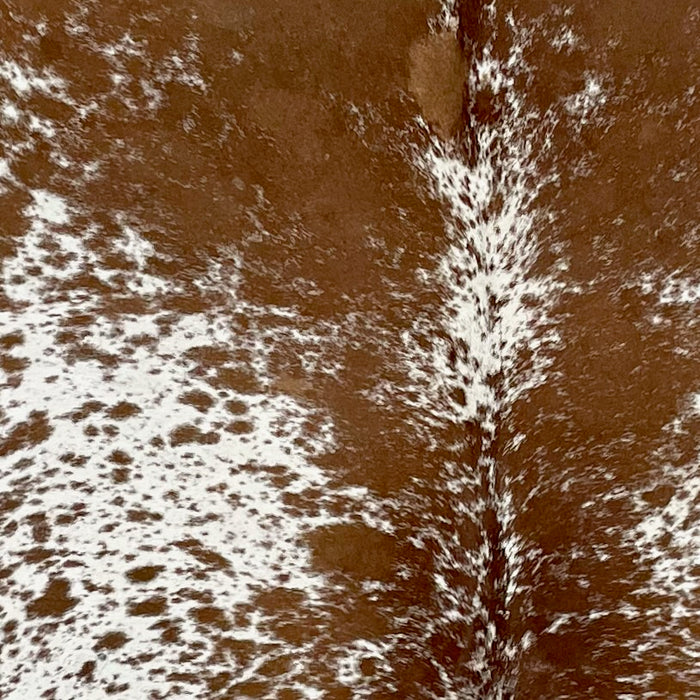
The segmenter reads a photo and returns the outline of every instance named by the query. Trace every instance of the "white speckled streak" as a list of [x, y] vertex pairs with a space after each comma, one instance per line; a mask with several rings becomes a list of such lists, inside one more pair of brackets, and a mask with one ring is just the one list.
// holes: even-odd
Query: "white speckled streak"
[[[506, 610], [518, 587], [518, 573], [531, 553], [512, 527], [514, 516], [509, 475], [501, 472], [496, 444], [500, 428], [515, 398], [544, 381], [548, 360], [542, 350], [558, 338], [547, 322], [547, 310], [562, 285], [552, 278], [534, 276], [530, 271], [538, 250], [537, 213], [532, 204], [547, 175], [538, 171], [538, 150], [547, 146], [546, 125], [525, 109], [508, 76], [520, 58], [516, 42], [505, 65], [493, 57], [488, 44], [469, 78], [469, 91], [490, 87], [502, 110], [495, 124], [476, 123], [472, 136], [476, 141], [475, 164], [467, 164], [457, 144], [433, 139], [428, 150], [418, 157], [418, 165], [431, 175], [437, 195], [449, 204], [450, 217], [445, 224], [450, 243], [437, 274], [446, 298], [441, 330], [433, 344], [432, 369], [416, 368], [414, 376], [428, 382], [432, 389], [420, 399], [421, 407], [435, 420], [464, 425], [470, 432], [478, 431], [481, 448], [476, 464], [459, 464], [459, 445], [454, 445], [455, 464], [445, 466], [445, 490], [454, 494], [473, 493], [476, 480], [479, 498], [461, 504], [456, 496], [453, 511], [480, 528], [484, 536], [479, 548], [466, 552], [458, 542], [443, 536], [438, 578], [459, 580], [459, 570], [478, 580], [473, 595], [455, 584], [442, 584], [445, 620], [460, 618], [468, 630], [478, 618], [484, 631], [477, 633], [478, 646], [463, 666], [479, 683], [453, 676], [446, 681], [455, 698], [499, 697], [514, 683], [514, 678], [495, 676], [494, 667], [508, 666], [528, 640], [500, 638], [484, 604], [496, 592]], [[496, 543], [486, 535], [486, 514], [495, 513], [499, 535]], [[506, 567], [498, 573], [502, 580], [494, 582], [492, 563], [497, 554], [503, 555]], [[517, 450], [518, 440], [498, 449]], [[523, 364], [522, 354], [527, 348], [530, 360]]]

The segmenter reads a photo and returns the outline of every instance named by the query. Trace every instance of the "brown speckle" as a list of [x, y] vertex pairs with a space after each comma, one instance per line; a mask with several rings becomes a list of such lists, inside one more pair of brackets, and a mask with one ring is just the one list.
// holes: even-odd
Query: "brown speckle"
[[22, 332], [18, 331], [0, 336], [0, 348], [8, 350], [17, 345], [20, 345], [24, 343], [24, 336]]

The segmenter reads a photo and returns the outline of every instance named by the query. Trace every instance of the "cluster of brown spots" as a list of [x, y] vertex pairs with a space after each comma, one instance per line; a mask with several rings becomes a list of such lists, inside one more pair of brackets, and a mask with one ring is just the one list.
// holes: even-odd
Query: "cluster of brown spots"
[[160, 640], [163, 644], [178, 644], [180, 641], [180, 627], [174, 622], [170, 620], [163, 620], [153, 625], [154, 629], [162, 629]]
[[247, 404], [238, 400], [230, 400], [225, 403], [225, 408], [231, 413], [235, 415], [241, 415], [246, 413], [248, 409]]
[[87, 342], [73, 344], [67, 352], [65, 357], [67, 362], [70, 363], [95, 360], [104, 368], [116, 368], [120, 363], [122, 359], [118, 355], [104, 351]]
[[195, 425], [189, 424], [182, 424], [171, 431], [170, 436], [170, 444], [174, 447], [185, 444], [217, 444], [220, 440], [220, 436], [214, 431], [205, 432]]
[[47, 617], [60, 617], [77, 604], [78, 599], [70, 597], [70, 582], [66, 579], [58, 577], [51, 580], [45, 590], [43, 594], [31, 602], [27, 607], [27, 611], [30, 616]]
[[69, 452], [64, 454], [59, 458], [62, 463], [70, 465], [76, 467], [82, 467], [89, 461], [89, 457], [85, 455], [77, 455], [73, 452]]

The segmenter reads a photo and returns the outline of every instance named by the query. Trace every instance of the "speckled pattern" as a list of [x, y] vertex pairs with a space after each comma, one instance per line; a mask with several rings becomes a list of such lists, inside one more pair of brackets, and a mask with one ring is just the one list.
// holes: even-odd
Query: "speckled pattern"
[[697, 11], [690, 3], [501, 1], [363, 0], [316, 3], [295, 1], [0, 2], [0, 699], [11, 700], [295, 698], [439, 698], [483, 700], [700, 698], [700, 517], [698, 312]]

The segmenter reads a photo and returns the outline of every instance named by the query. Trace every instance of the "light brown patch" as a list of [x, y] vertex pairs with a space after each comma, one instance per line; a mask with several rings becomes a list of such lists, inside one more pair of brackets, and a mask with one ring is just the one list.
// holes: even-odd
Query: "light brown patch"
[[424, 117], [441, 138], [450, 138], [456, 134], [462, 115], [465, 67], [457, 36], [451, 33], [446, 32], [423, 38], [412, 45], [409, 52], [410, 69], [408, 87], [415, 97]]
[[284, 375], [279, 377], [274, 381], [273, 386], [274, 390], [292, 395], [292, 396], [303, 397], [307, 395], [312, 388], [311, 383], [305, 378], [294, 377], [290, 375]]

